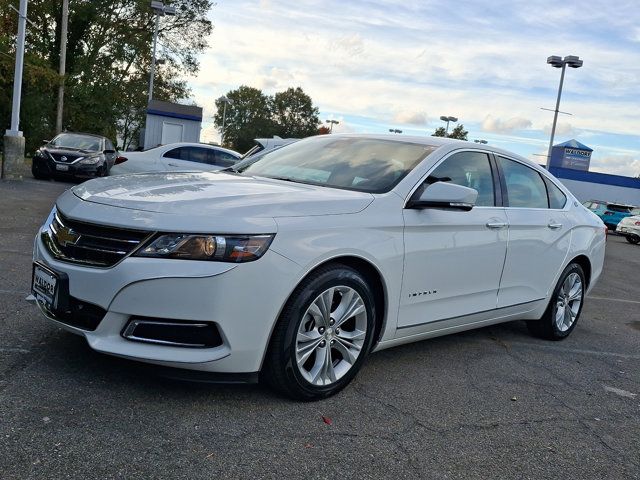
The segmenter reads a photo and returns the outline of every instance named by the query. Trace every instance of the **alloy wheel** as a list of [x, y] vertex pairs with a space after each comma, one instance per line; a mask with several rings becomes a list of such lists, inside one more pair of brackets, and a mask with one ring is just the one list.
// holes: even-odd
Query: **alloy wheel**
[[353, 366], [361, 354], [367, 334], [367, 311], [362, 297], [353, 288], [345, 286], [336, 286], [327, 289], [315, 298], [307, 309], [299, 325], [295, 343], [296, 364], [301, 375], [310, 383], [316, 386], [330, 385], [344, 376]]
[[580, 309], [583, 297], [583, 283], [579, 274], [574, 272], [567, 276], [557, 294], [556, 301], [556, 307], [555, 320], [556, 326], [560, 332], [567, 332], [575, 322]]

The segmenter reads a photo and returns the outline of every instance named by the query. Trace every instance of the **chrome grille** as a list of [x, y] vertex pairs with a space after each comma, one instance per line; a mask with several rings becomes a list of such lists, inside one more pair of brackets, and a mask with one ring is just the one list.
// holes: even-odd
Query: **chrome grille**
[[151, 232], [116, 228], [75, 221], [63, 217], [59, 213], [55, 213], [51, 222], [42, 233], [42, 239], [48, 250], [55, 258], [64, 261], [102, 267], [112, 267], [132, 252], [146, 239], [150, 237]]
[[49, 153], [55, 162], [62, 163], [71, 163], [75, 161], [77, 159], [83, 156], [83, 155], [64, 154], [54, 153]]

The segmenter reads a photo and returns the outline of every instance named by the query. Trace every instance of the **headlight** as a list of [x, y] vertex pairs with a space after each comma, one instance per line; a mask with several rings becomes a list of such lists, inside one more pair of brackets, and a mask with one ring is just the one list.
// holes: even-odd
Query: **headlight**
[[232, 262], [236, 263], [253, 261], [258, 259], [266, 252], [274, 238], [274, 234], [254, 235], [209, 235], [187, 234], [159, 234], [137, 252], [134, 256], [145, 257]]
[[85, 158], [80, 160], [79, 163], [85, 165], [94, 165], [100, 162], [101, 158], [98, 156], [94, 156], [96, 157], [91, 157]]

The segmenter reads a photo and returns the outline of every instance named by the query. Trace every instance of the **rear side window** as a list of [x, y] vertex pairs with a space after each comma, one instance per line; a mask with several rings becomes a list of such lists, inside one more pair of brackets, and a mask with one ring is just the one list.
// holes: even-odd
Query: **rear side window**
[[166, 158], [170, 158], [184, 160], [188, 160], [188, 155], [187, 148], [185, 147], [181, 147], [170, 150], [163, 155]]
[[563, 209], [567, 201], [567, 197], [553, 182], [545, 177], [544, 181], [546, 185], [549, 199], [549, 205], [551, 209]]
[[208, 154], [209, 158], [207, 163], [218, 166], [223, 167], [228, 167], [233, 165], [237, 162], [237, 158], [230, 154], [226, 152], [213, 149], [209, 149]]
[[505, 179], [507, 190], [508, 206], [522, 208], [549, 208], [546, 186], [540, 174], [533, 169], [526, 166], [518, 162], [499, 156], [498, 161], [502, 169]]
[[607, 206], [607, 210], [610, 210], [615, 212], [624, 213], [629, 213], [631, 209], [630, 207], [626, 206], [612, 204], [608, 204]]

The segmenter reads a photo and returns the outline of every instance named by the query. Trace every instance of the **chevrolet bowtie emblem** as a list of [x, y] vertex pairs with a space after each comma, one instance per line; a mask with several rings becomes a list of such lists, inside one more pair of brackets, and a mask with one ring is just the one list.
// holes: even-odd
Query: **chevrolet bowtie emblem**
[[57, 240], [60, 245], [64, 247], [71, 245], [75, 245], [80, 238], [80, 235], [74, 231], [70, 228], [63, 226], [57, 230]]

